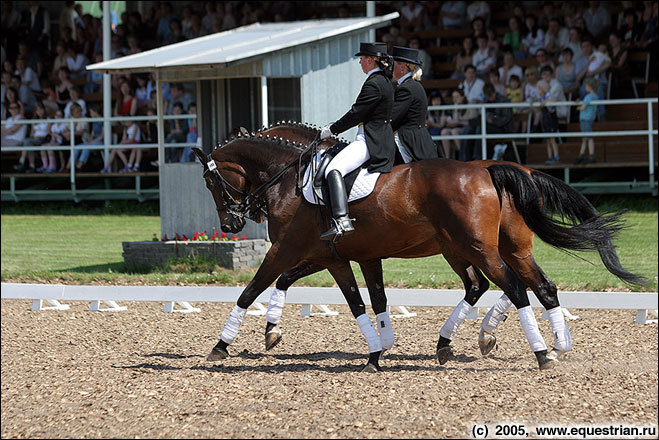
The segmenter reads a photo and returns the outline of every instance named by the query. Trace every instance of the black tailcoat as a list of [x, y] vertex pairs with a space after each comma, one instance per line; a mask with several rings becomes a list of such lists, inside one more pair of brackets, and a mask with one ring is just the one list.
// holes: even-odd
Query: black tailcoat
[[427, 99], [425, 91], [422, 85], [418, 82], [409, 77], [396, 89], [392, 120], [392, 130], [397, 131], [401, 142], [409, 154], [415, 161], [420, 160], [434, 158], [438, 158], [437, 148], [425, 126], [427, 115]]

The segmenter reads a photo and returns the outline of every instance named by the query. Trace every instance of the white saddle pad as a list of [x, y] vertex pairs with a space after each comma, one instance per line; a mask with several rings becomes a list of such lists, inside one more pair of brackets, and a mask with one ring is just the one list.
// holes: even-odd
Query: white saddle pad
[[[366, 197], [372, 192], [381, 173], [377, 172], [371, 173], [364, 169], [361, 169], [349, 195], [348, 202], [351, 202]], [[317, 170], [321, 160], [321, 151], [313, 158], [313, 164], [307, 166], [304, 177], [303, 195], [307, 201], [313, 204], [324, 204], [322, 200], [318, 199], [314, 196], [313, 183], [313, 176], [309, 174], [313, 171]]]

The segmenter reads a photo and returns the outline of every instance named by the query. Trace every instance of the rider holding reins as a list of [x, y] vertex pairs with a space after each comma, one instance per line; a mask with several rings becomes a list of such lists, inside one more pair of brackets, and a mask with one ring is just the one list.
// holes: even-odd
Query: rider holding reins
[[327, 167], [325, 173], [329, 189], [332, 214], [334, 221], [332, 228], [320, 236], [324, 240], [332, 240], [338, 235], [345, 235], [355, 231], [348, 213], [347, 196], [343, 177], [368, 161], [368, 172], [391, 173], [395, 157], [395, 148], [393, 132], [391, 125], [394, 91], [393, 86], [384, 71], [390, 63], [386, 43], [360, 43], [360, 51], [354, 56], [360, 56], [360, 64], [364, 73], [368, 75], [356, 100], [351, 109], [335, 123], [322, 128], [319, 139], [325, 139], [359, 125], [358, 133], [354, 141], [347, 146], [333, 158]]

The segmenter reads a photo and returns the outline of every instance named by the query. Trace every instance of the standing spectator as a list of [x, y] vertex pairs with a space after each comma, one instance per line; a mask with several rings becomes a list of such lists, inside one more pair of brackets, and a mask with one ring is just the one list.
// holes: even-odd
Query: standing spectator
[[47, 9], [41, 6], [39, 1], [28, 1], [28, 9], [24, 11], [21, 20], [21, 25], [26, 31], [26, 37], [31, 47], [37, 49], [43, 60], [48, 54], [48, 46], [50, 35], [50, 15]]
[[189, 5], [183, 7], [182, 11], [181, 26], [181, 30], [184, 35], [188, 32], [192, 25], [192, 9]]
[[[1, 126], [2, 146], [22, 146], [27, 133], [28, 126], [24, 124], [9, 123]], [[32, 173], [36, 171], [35, 162], [35, 157], [33, 153], [26, 150], [21, 152], [18, 164], [14, 165], [14, 170], [18, 172], [27, 172]], [[12, 122], [18, 121], [24, 119], [23, 109], [18, 102], [13, 102], [8, 105], [10, 116], [5, 120]], [[27, 157], [29, 165], [27, 171], [25, 168], [25, 163]]]
[[[510, 133], [513, 123], [513, 116], [511, 108], [486, 108], [486, 132], [490, 134]], [[487, 103], [501, 103], [508, 102], [507, 97], [498, 95], [492, 84], [486, 84], [483, 88], [483, 93]], [[482, 159], [482, 148], [477, 147], [473, 149], [472, 156], [474, 160]], [[476, 125], [475, 134], [482, 134], [482, 128], [480, 123]]]
[[619, 29], [626, 47], [631, 48], [635, 47], [640, 38], [642, 33], [642, 29], [638, 22], [638, 18], [634, 9], [630, 8], [624, 11], [624, 17]]
[[656, 72], [657, 58], [658, 23], [659, 13], [659, 6], [656, 2], [652, 2], [652, 14], [646, 24], [637, 44], [637, 46], [644, 49], [648, 49], [651, 54], [653, 61], [650, 66], [651, 70], [650, 74], [651, 78], [656, 78], [654, 72]]
[[[188, 122], [188, 131], [186, 135], [186, 143], [191, 144], [196, 144], [198, 136], [197, 130], [196, 107], [196, 103], [192, 102], [189, 107], [188, 113], [193, 117], [187, 120]], [[194, 161], [195, 156], [193, 154], [192, 147], [187, 146], [183, 148], [180, 162], [187, 162]]]
[[117, 101], [115, 107], [114, 116], [132, 116], [136, 115], [137, 109], [137, 101], [133, 95], [130, 84], [126, 81], [123, 81], [120, 86], [120, 97]]
[[214, 32], [213, 29], [213, 20], [217, 17], [217, 13], [215, 11], [215, 2], [207, 1], [204, 4], [206, 13], [202, 19], [202, 27], [206, 34], [210, 34]]
[[[4, 33], [5, 31], [9, 35], [17, 35], [19, 27], [21, 23], [21, 16], [19, 12], [14, 8], [14, 1], [2, 1], [1, 27]], [[12, 54], [11, 50], [8, 51]]]
[[488, 46], [487, 34], [483, 33], [477, 36], [477, 49], [473, 55], [472, 60], [472, 64], [476, 67], [477, 75], [481, 78], [486, 78], [491, 70], [496, 69], [496, 54], [493, 54]]
[[36, 97], [28, 85], [22, 83], [20, 75], [13, 75], [11, 78], [11, 86], [18, 91], [18, 96], [19, 100], [23, 103], [22, 109], [25, 113], [30, 114], [34, 111], [37, 103]]
[[525, 22], [528, 32], [522, 41], [521, 47], [527, 56], [534, 56], [537, 50], [544, 46], [544, 31], [538, 27], [536, 17], [532, 14], [528, 14], [525, 19]]
[[[587, 133], [593, 131], [593, 125], [597, 112], [597, 106], [589, 103], [599, 98], [595, 92], [599, 87], [597, 79], [590, 77], [585, 80], [585, 86], [587, 93], [582, 101], [578, 100], [576, 101], [579, 105], [578, 109], [580, 113], [580, 127], [581, 131]], [[594, 152], [594, 140], [592, 136], [588, 135], [583, 138], [579, 154], [574, 164], [587, 164], [596, 162]], [[589, 155], [586, 159], [585, 157], [586, 147]]]
[[[110, 15], [111, 29], [114, 33], [115, 32], [118, 25], [118, 17], [115, 11], [111, 9], [110, 10]], [[103, 1], [99, 1], [100, 8], [101, 12], [101, 18], [103, 15], [103, 11], [104, 3]]]
[[[510, 76], [509, 83], [508, 87], [506, 88], [506, 92], [505, 96], [509, 99], [509, 101], [514, 103], [518, 102], [522, 102], [522, 96], [521, 79], [518, 75], [514, 74]], [[517, 107], [513, 108], [513, 113], [517, 113], [518, 109]]]
[[465, 80], [460, 83], [458, 87], [463, 90], [469, 103], [481, 102], [483, 99], [483, 88], [485, 84], [483, 80], [476, 77], [476, 68], [472, 65], [467, 65], [464, 70], [465, 76]]
[[[455, 136], [463, 134], [471, 134], [472, 132], [469, 122], [478, 117], [478, 110], [471, 108], [469, 109], [455, 109], [451, 111], [451, 114], [446, 117], [446, 127], [441, 130], [441, 136]], [[462, 147], [459, 139], [450, 140], [444, 139], [442, 141], [445, 157], [450, 158], [450, 154], [453, 150], [459, 152], [460, 155], [459, 159], [463, 161], [467, 161], [466, 152], [466, 144], [470, 141], [462, 141]], [[463, 89], [457, 89], [452, 92], [452, 100], [454, 105], [462, 105], [467, 103]], [[463, 157], [463, 150], [465, 153]]]
[[423, 73], [421, 79], [422, 81], [433, 78], [433, 73], [432, 58], [425, 50], [420, 47], [421, 43], [420, 39], [416, 34], [410, 37], [409, 43], [409, 47], [418, 51], [418, 58], [422, 65], [422, 69]]
[[455, 29], [463, 27], [465, 23], [466, 11], [466, 1], [445, 1], [440, 9], [439, 20], [439, 24], [442, 29]]
[[173, 17], [172, 12], [172, 6], [170, 2], [162, 2], [160, 5], [160, 17], [157, 28], [156, 34], [159, 40], [162, 42], [166, 41], [170, 36], [171, 32], [170, 22]]
[[[543, 81], [538, 86], [538, 90], [541, 98], [542, 127], [544, 132], [549, 133], [558, 133], [558, 121], [555, 107], [547, 107], [546, 103], [552, 101], [549, 89], [549, 84]], [[548, 159], [545, 161], [545, 165], [552, 165], [560, 163], [560, 158], [558, 148], [555, 137], [547, 137], [546, 142]]]
[[594, 39], [598, 39], [609, 32], [611, 25], [611, 13], [602, 5], [600, 1], [589, 1], [590, 7], [584, 11], [583, 18], [585, 23], [586, 29]]
[[[429, 110], [426, 117], [426, 123], [427, 129], [431, 137], [440, 135], [443, 128], [447, 127], [447, 118], [446, 111], [434, 110]], [[439, 90], [431, 90], [429, 101], [429, 106], [439, 106], [443, 105], [443, 99]], [[452, 158], [450, 154], [450, 142], [448, 146], [448, 150], [440, 149], [438, 141], [433, 140], [433, 141], [438, 149], [439, 157]], [[439, 152], [443, 150], [443, 154]]]
[[545, 31], [548, 29], [551, 18], [555, 16], [554, 5], [552, 1], [544, 1], [542, 7], [542, 11], [538, 17], [538, 26]]
[[611, 49], [611, 65], [610, 69], [611, 75], [611, 89], [612, 91], [611, 98], [623, 98], [633, 96], [630, 92], [631, 76], [631, 69], [627, 62], [628, 50], [623, 44], [621, 36], [616, 32], [612, 32], [609, 37], [609, 41]]
[[634, 7], [634, 1], [621, 1], [621, 9], [616, 16], [616, 30], [620, 31], [624, 21], [624, 16], [629, 9], [636, 17], [639, 17]]
[[229, 2], [218, 2], [216, 5], [216, 9], [223, 8], [224, 12], [222, 23], [222, 29], [226, 31], [227, 30], [234, 29], [237, 25], [237, 21], [234, 14], [233, 9], [233, 3]]
[[[525, 102], [533, 103], [541, 101], [537, 86], [539, 81], [537, 67], [531, 66], [525, 70], [526, 82], [523, 91], [523, 98]], [[539, 127], [541, 116], [541, 112], [536, 108], [532, 108], [531, 110], [525, 109], [521, 112], [525, 113], [529, 111], [533, 112], [532, 127], [535, 131]]]
[[570, 95], [576, 92], [579, 87], [577, 80], [577, 75], [578, 73], [575, 65], [572, 61], [573, 57], [572, 50], [567, 46], [562, 52], [562, 63], [556, 68], [556, 76], [558, 80], [563, 88], [565, 94]]
[[70, 95], [71, 99], [67, 104], [64, 109], [64, 117], [69, 118], [73, 116], [71, 110], [74, 105], [80, 106], [83, 118], [87, 113], [87, 105], [85, 101], [82, 97], [80, 91], [77, 87], [70, 88]]
[[549, 21], [548, 27], [544, 39], [544, 47], [551, 56], [555, 56], [559, 55], [562, 49], [567, 46], [570, 40], [570, 35], [569, 30], [565, 27], [561, 27], [559, 18], [553, 16]]
[[472, 63], [473, 56], [475, 49], [474, 40], [472, 36], [468, 36], [463, 39], [462, 44], [462, 49], [458, 53], [455, 59], [455, 69], [452, 75], [451, 74], [451, 79], [462, 79], [465, 77], [464, 72], [464, 68]]
[[577, 18], [579, 14], [576, 7], [576, 2], [564, 1], [561, 6], [561, 15], [563, 18], [566, 27], [569, 29], [573, 27], [576, 27], [577, 23]]
[[[187, 136], [189, 129], [187, 121], [184, 119], [172, 119], [170, 122], [170, 130], [165, 141], [167, 143], [182, 143], [186, 142]], [[171, 147], [165, 149], [165, 155], [166, 163], [178, 162], [179, 158], [180, 148]], [[184, 111], [183, 104], [179, 101], [173, 102], [173, 108], [172, 113], [175, 115], [180, 115], [185, 113]]]
[[70, 28], [72, 33], [71, 35], [74, 40], [76, 39], [76, 18], [78, 18], [78, 14], [74, 8], [76, 2], [68, 0], [64, 2], [64, 7], [61, 11], [59, 17], [59, 29], [62, 30], [66, 28]]
[[516, 74], [518, 78], [523, 77], [523, 72], [520, 66], [516, 65], [514, 55], [512, 51], [509, 50], [504, 52], [503, 57], [503, 65], [498, 70], [500, 78], [505, 85], [509, 85], [511, 76]]
[[521, 22], [519, 18], [515, 16], [509, 18], [508, 23], [508, 31], [504, 34], [503, 41], [504, 46], [508, 46], [513, 53], [515, 59], [521, 59], [526, 57], [526, 55], [522, 49], [522, 27]]
[[[583, 69], [579, 71], [577, 78], [580, 82], [588, 78], [592, 78], [597, 79], [598, 88], [596, 90], [599, 99], [605, 99], [606, 83], [606, 72], [610, 66], [610, 62], [606, 60], [606, 55], [598, 51], [594, 51], [592, 39], [588, 37], [583, 39], [582, 44], [582, 50], [588, 62]], [[604, 118], [606, 114], [605, 106], [597, 106], [599, 117]], [[587, 93], [585, 82], [583, 81], [579, 96], [583, 99]]]
[[471, 21], [478, 17], [482, 18], [486, 27], [489, 27], [490, 23], [490, 8], [487, 1], [472, 1], [467, 8], [467, 20]]
[[15, 74], [21, 76], [21, 82], [26, 85], [35, 93], [41, 92], [41, 86], [39, 81], [38, 74], [28, 66], [24, 58], [18, 58], [16, 62], [16, 69]]

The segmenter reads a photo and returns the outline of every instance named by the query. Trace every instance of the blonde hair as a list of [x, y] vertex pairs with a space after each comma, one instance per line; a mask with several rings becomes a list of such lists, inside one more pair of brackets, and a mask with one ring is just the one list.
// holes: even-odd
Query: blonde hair
[[410, 63], [406, 63], [406, 65], [410, 72], [412, 72], [412, 79], [416, 81], [420, 81], [421, 77], [422, 77], [423, 73], [421, 66], [414, 64]]

